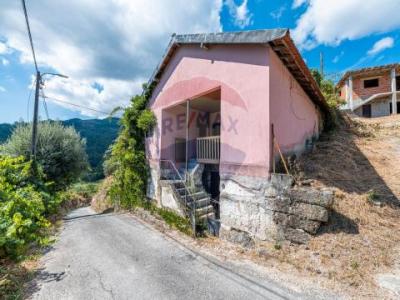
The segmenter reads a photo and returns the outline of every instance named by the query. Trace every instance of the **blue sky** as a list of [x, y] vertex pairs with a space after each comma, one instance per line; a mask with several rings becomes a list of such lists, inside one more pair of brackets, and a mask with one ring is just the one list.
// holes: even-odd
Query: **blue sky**
[[[324, 53], [325, 71], [332, 79], [349, 69], [398, 62], [399, 47], [400, 19], [397, 15], [400, 10], [400, 0], [295, 0], [291, 1], [269, 0], [194, 0], [189, 2], [182, 0], [122, 0], [94, 1], [86, 0], [76, 1], [26, 0], [39, 64], [41, 70], [67, 74], [70, 79], [47, 78], [44, 90], [47, 96], [104, 112], [110, 112], [115, 106], [127, 105], [130, 97], [140, 91], [141, 84], [146, 82], [159, 60], [172, 33], [231, 31], [284, 27], [290, 28], [292, 37], [299, 48], [309, 67], [318, 68], [320, 52]], [[32, 114], [33, 92], [28, 102], [34, 69], [20, 2], [12, 0], [3, 0], [0, 12], [0, 123], [30, 119]], [[51, 99], [46, 100], [50, 118], [56, 119], [104, 117], [104, 113], [79, 108]], [[42, 102], [39, 113], [42, 119], [48, 118]]]

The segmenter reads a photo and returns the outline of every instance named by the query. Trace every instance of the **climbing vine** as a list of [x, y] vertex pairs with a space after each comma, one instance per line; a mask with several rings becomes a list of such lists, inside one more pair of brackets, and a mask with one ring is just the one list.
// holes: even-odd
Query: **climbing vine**
[[145, 135], [156, 125], [156, 118], [152, 111], [146, 108], [149, 93], [148, 92], [136, 96], [131, 99], [131, 104], [124, 112], [121, 122], [122, 128], [116, 141], [112, 148], [108, 164], [113, 165], [114, 175], [114, 180], [109, 192], [112, 200], [122, 208], [131, 208], [144, 205], [143, 199], [145, 199], [147, 182], [149, 174], [149, 168], [147, 164], [145, 152]]

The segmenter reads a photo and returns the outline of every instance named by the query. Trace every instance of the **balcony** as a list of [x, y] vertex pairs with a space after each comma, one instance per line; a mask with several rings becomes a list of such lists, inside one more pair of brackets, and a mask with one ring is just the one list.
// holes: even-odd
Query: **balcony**
[[196, 141], [196, 146], [197, 160], [199, 163], [212, 164], [219, 164], [220, 158], [220, 136], [208, 136], [210, 137], [205, 137], [197, 138]]

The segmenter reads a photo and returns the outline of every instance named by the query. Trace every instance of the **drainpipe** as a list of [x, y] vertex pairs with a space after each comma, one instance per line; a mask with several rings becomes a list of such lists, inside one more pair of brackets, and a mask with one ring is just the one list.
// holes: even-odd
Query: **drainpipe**
[[391, 83], [392, 101], [392, 115], [397, 114], [397, 96], [396, 89], [397, 91], [396, 82], [396, 71], [394, 67], [391, 71]]
[[353, 83], [352, 76], [349, 76], [348, 83], [348, 91], [347, 89], [348, 98], [350, 109], [352, 112], [353, 110]]

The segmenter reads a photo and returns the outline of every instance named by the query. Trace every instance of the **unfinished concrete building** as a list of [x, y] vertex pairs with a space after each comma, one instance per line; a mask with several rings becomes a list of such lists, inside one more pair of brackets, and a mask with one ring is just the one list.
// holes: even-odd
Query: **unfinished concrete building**
[[386, 65], [366, 68], [348, 71], [340, 80], [337, 85], [340, 90], [340, 96], [345, 102], [341, 109], [353, 112], [359, 116], [370, 118], [375, 117], [387, 116], [391, 114], [400, 114], [400, 64], [391, 64]]

